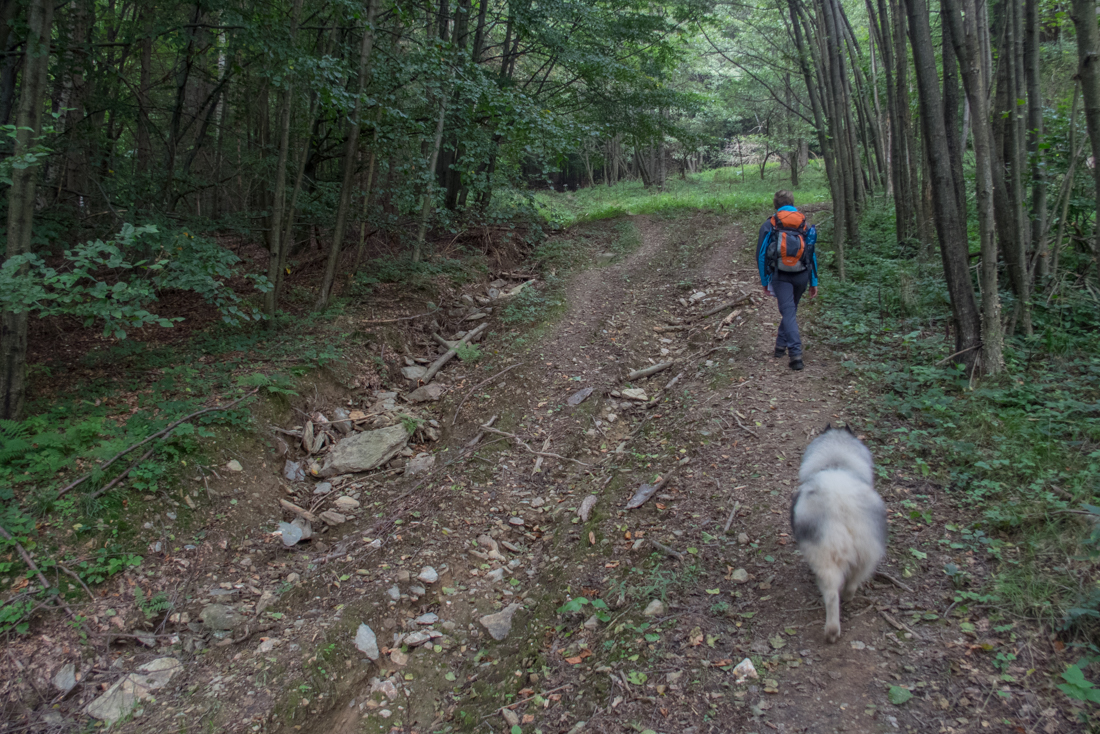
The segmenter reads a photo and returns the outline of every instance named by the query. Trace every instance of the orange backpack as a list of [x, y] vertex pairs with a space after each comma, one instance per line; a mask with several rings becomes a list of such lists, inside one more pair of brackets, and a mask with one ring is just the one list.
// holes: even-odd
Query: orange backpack
[[803, 272], [806, 268], [807, 245], [806, 240], [807, 231], [805, 215], [797, 211], [778, 211], [771, 219], [772, 231], [766, 253], [767, 262], [776, 270], [787, 272]]

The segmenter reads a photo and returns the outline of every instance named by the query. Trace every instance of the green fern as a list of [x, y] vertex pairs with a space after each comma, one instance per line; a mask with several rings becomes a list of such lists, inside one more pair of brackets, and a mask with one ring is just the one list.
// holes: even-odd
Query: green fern
[[158, 592], [151, 597], [147, 598], [141, 587], [135, 587], [135, 604], [141, 612], [145, 615], [146, 619], [151, 619], [164, 612], [170, 609], [172, 605], [168, 598], [167, 593], [163, 591]]

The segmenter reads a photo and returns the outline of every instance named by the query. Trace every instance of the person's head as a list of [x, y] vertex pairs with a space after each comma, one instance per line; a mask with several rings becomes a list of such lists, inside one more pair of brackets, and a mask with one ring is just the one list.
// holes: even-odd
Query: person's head
[[775, 193], [773, 200], [774, 208], [777, 210], [785, 206], [794, 206], [794, 200], [792, 192], [788, 190], [780, 190]]

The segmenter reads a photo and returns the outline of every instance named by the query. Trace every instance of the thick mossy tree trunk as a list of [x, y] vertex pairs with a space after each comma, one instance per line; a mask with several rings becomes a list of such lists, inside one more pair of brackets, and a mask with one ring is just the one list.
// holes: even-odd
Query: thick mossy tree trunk
[[[51, 29], [54, 5], [50, 0], [30, 0], [27, 19], [28, 24], [20, 93], [15, 123], [14, 156], [24, 155], [34, 148], [41, 132], [41, 115], [50, 55]], [[18, 420], [22, 417], [26, 387], [26, 361], [28, 341], [28, 312], [4, 312], [0, 316], [0, 418]], [[8, 191], [7, 258], [25, 254], [31, 251], [37, 177], [37, 166], [31, 166], [12, 170], [12, 182]]]

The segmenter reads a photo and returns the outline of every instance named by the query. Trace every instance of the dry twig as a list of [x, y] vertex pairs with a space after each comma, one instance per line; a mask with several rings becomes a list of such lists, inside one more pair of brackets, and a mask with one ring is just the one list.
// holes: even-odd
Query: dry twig
[[[120, 458], [151, 441], [165, 436], [178, 426], [200, 415], [211, 412], [228, 410], [258, 392], [260, 388], [256, 388], [240, 398], [222, 406], [215, 406], [197, 411], [176, 421], [164, 429], [125, 449], [97, 468], [101, 471], [104, 470]], [[58, 497], [62, 496], [92, 476], [94, 472], [89, 472], [58, 491]], [[132, 465], [124, 474], [128, 473], [133, 467]]]
[[889, 581], [898, 587], [908, 592], [913, 593], [913, 589], [891, 575], [883, 571], [880, 570], [876, 572], [876, 576], [881, 577]]
[[519, 362], [499, 372], [491, 377], [484, 380], [473, 387], [461, 400], [455, 410], [452, 420], [452, 426], [456, 423], [458, 414], [461, 408], [468, 398], [479, 388], [490, 382], [492, 382], [506, 373], [524, 364]]
[[554, 453], [536, 451], [520, 439], [517, 435], [492, 428], [487, 425], [482, 425], [479, 430], [502, 436], [510, 439], [514, 441], [527, 451], [537, 456], [559, 459], [572, 462], [586, 467], [591, 465], [584, 462]]

